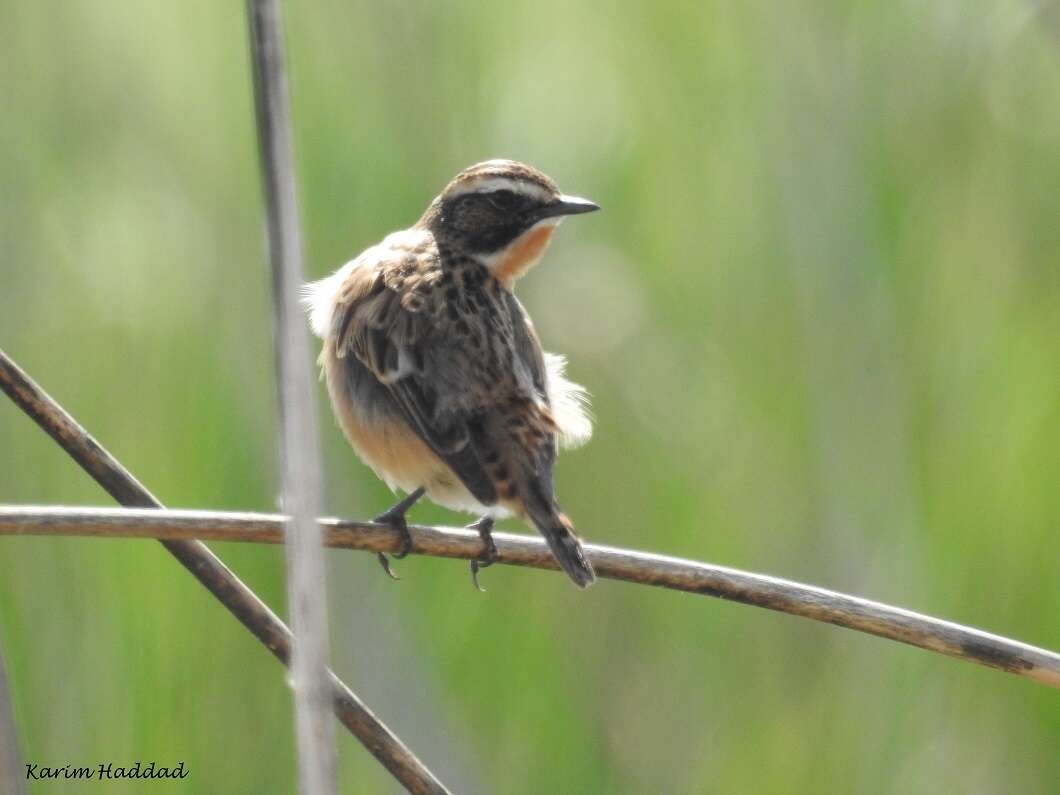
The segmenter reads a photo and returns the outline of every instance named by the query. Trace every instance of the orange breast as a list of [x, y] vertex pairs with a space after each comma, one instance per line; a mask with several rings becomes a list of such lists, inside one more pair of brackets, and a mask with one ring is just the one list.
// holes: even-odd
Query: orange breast
[[555, 228], [552, 223], [536, 227], [525, 233], [513, 243], [506, 254], [493, 268], [493, 275], [506, 286], [510, 287], [514, 281], [539, 260], [547, 247]]

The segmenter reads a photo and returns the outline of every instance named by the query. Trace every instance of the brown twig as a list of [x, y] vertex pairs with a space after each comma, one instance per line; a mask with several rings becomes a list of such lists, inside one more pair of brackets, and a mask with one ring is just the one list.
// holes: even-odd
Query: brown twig
[[[161, 508], [165, 507], [60, 406], [0, 349], [0, 388], [51, 437], [121, 505], [137, 508]], [[171, 539], [160, 539], [163, 545], [249, 630], [286, 666], [290, 662], [291, 632], [279, 618], [200, 541]], [[358, 740], [412, 793], [447, 793], [446, 789], [423, 764], [371, 711], [339, 678], [329, 672], [334, 713]]]
[[[849, 628], [1012, 673], [1060, 689], [1060, 654], [982, 631], [877, 602], [808, 585], [704, 563], [604, 546], [586, 545], [586, 552], [600, 577], [718, 597]], [[283, 516], [270, 514], [193, 511], [131, 511], [96, 509], [0, 507], [0, 534], [70, 535], [125, 538], [146, 537], [282, 544]], [[378, 552], [394, 552], [400, 548], [400, 536], [386, 525], [322, 518], [327, 546]], [[471, 560], [483, 553], [481, 538], [472, 530], [440, 527], [410, 526], [414, 554]], [[556, 570], [556, 563], [541, 538], [494, 532], [499, 563]]]
[[269, 251], [273, 284], [276, 368], [280, 414], [283, 505], [290, 515], [286, 543], [288, 607], [294, 638], [291, 667], [291, 685], [294, 697], [300, 788], [304, 795], [333, 795], [336, 790], [334, 731], [328, 711], [330, 691], [326, 670], [329, 653], [324, 554], [320, 528], [315, 519], [319, 512], [321, 485], [318, 437], [306, 325], [301, 321], [297, 295], [303, 281], [302, 249], [281, 16], [279, 0], [246, 0]]

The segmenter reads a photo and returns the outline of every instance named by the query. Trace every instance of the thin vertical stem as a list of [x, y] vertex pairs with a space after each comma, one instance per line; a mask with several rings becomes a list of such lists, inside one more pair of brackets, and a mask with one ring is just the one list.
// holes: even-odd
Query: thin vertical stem
[[303, 280], [302, 252], [288, 91], [285, 72], [281, 13], [278, 0], [248, 0], [259, 139], [267, 219], [269, 250], [273, 281], [278, 390], [280, 407], [283, 502], [291, 518], [287, 526], [287, 564], [289, 613], [295, 640], [291, 664], [301, 791], [307, 795], [332, 795], [336, 790], [334, 734], [329, 714], [330, 698], [327, 663], [329, 653], [324, 558], [321, 529], [315, 520], [320, 505], [321, 477], [309, 348], [305, 324], [299, 320], [298, 292]]
[[26, 791], [25, 781], [19, 753], [13, 706], [8, 685], [2, 650], [0, 648], [0, 795], [25, 795]]

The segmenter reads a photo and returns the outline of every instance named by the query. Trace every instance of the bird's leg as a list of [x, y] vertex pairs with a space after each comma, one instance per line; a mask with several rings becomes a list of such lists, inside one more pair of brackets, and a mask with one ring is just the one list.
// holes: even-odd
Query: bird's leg
[[[401, 550], [393, 555], [395, 559], [405, 558], [411, 549], [412, 542], [405, 516], [406, 512], [424, 495], [425, 489], [421, 487], [410, 493], [389, 509], [374, 518], [372, 522], [388, 525], [399, 533], [401, 540]], [[385, 572], [394, 579], [400, 579], [393, 571], [386, 553], [378, 552], [378, 558]]]
[[478, 580], [478, 571], [491, 565], [498, 559], [498, 552], [491, 532], [495, 523], [494, 519], [489, 516], [484, 516], [477, 521], [468, 526], [468, 529], [475, 529], [482, 539], [485, 549], [481, 555], [471, 561], [470, 566], [471, 574], [474, 585], [481, 592], [485, 592]]

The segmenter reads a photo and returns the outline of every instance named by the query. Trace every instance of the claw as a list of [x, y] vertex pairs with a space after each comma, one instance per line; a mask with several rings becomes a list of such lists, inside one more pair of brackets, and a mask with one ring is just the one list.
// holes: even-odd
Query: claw
[[378, 552], [377, 555], [379, 561], [385, 573], [391, 578], [395, 580], [399, 580], [401, 579], [392, 569], [388, 556], [382, 552]]
[[[373, 519], [375, 523], [388, 525], [400, 534], [401, 546], [399, 552], [393, 554], [394, 559], [401, 559], [407, 556], [412, 548], [412, 540], [405, 517], [407, 510], [424, 495], [425, 490], [421, 487], [408, 495], [391, 508]], [[388, 556], [382, 552], [378, 552], [377, 557], [383, 569], [388, 576], [396, 580], [400, 579], [392, 569]]]
[[474, 586], [479, 591], [485, 594], [485, 589], [479, 584], [478, 575], [480, 570], [493, 564], [498, 558], [498, 552], [491, 532], [495, 522], [492, 517], [485, 516], [467, 527], [477, 530], [484, 544], [485, 549], [481, 555], [470, 562], [470, 570]]
[[397, 506], [372, 519], [375, 523], [388, 525], [398, 533], [401, 539], [401, 546], [399, 551], [392, 554], [395, 559], [402, 559], [408, 555], [412, 547], [412, 539], [405, 516], [407, 507]]

